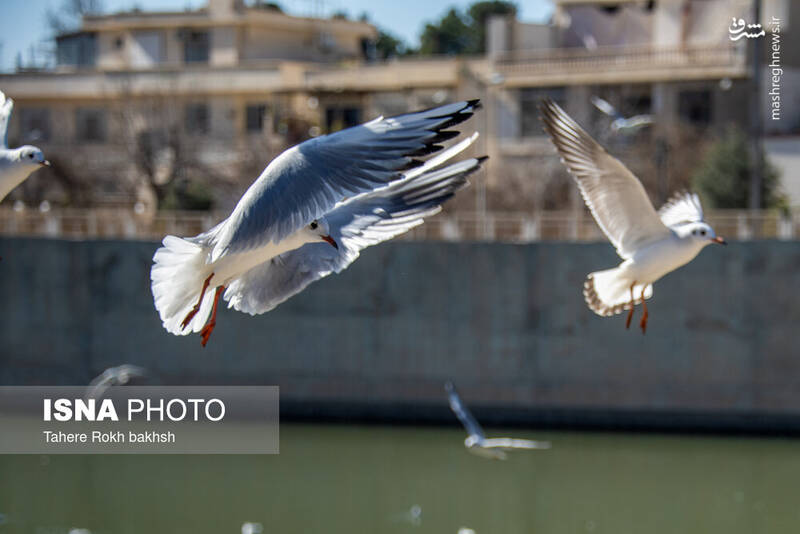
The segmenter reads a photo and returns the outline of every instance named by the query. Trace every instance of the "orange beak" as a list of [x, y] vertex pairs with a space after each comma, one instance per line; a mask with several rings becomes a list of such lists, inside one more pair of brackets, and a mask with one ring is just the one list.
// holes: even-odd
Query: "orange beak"
[[329, 235], [325, 235], [327, 236], [321, 236], [321, 240], [325, 241], [338, 250], [338, 245], [334, 239]]
[[715, 243], [723, 245], [727, 245], [727, 242], [721, 237], [718, 236], [711, 239], [712, 242]]

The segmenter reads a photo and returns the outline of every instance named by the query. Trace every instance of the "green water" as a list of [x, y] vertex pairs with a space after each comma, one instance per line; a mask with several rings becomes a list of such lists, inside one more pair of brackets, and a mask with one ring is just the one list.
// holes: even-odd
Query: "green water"
[[[454, 533], [466, 526], [478, 533], [677, 533], [783, 533], [800, 531], [800, 449], [794, 440], [512, 431], [515, 437], [552, 440], [552, 450], [518, 452], [505, 462], [488, 460], [468, 454], [462, 446], [463, 433], [455, 428], [282, 424], [280, 456], [0, 456], [0, 513], [5, 514], [0, 533], [67, 533], [71, 527], [87, 528], [93, 533], [240, 533], [243, 521], [263, 523], [265, 533]], [[414, 504], [422, 511], [416, 522], [410, 512]]]

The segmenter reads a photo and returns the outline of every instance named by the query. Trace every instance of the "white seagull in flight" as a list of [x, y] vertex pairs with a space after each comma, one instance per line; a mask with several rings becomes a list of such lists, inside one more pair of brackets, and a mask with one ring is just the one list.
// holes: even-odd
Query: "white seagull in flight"
[[390, 118], [380, 117], [362, 125], [300, 143], [276, 157], [244, 194], [230, 216], [209, 231], [192, 238], [164, 237], [163, 246], [155, 254], [151, 274], [153, 299], [165, 329], [178, 336], [200, 331], [204, 347], [216, 324], [217, 305], [221, 296], [235, 309], [252, 315], [265, 313], [319, 279], [342, 270], [358, 257], [360, 250], [403, 233], [439, 211], [442, 204], [466, 183], [466, 176], [478, 169], [485, 158], [471, 158], [440, 169], [435, 168], [467, 148], [477, 137], [477, 133], [424, 162], [414, 158], [440, 151], [442, 142], [457, 136], [460, 132], [448, 129], [468, 119], [480, 105], [475, 99]]
[[640, 129], [653, 123], [653, 119], [652, 115], [646, 114], [637, 115], [627, 118], [622, 115], [618, 110], [607, 101], [597, 96], [592, 96], [591, 101], [596, 108], [611, 118], [612, 118], [611, 129], [613, 133], [620, 133], [624, 135], [632, 134], [636, 132]]
[[640, 323], [642, 331], [646, 331], [648, 312], [645, 300], [652, 296], [652, 284], [665, 275], [691, 261], [706, 246], [713, 243], [726, 244], [704, 220], [702, 207], [696, 194], [679, 193], [656, 212], [641, 182], [617, 159], [613, 157], [556, 104], [547, 98], [540, 107], [544, 128], [558, 151], [564, 163], [576, 181], [584, 200], [598, 224], [624, 261], [618, 267], [589, 274], [584, 284], [584, 297], [590, 309], [600, 316], [612, 316], [628, 309], [626, 328], [630, 326], [635, 304], [643, 304], [643, 316]]
[[551, 446], [549, 442], [510, 438], [486, 438], [481, 426], [462, 402], [453, 383], [448, 381], [445, 385], [445, 389], [448, 395], [450, 408], [465, 428], [468, 434], [464, 444], [468, 451], [474, 454], [488, 458], [504, 460], [508, 457], [505, 452], [517, 449], [547, 449]]
[[85, 399], [101, 399], [110, 386], [115, 386], [128, 384], [132, 378], [141, 378], [147, 376], [146, 370], [141, 367], [129, 364], [123, 364], [118, 366], [109, 368], [104, 371], [90, 382], [85, 395]]
[[51, 165], [44, 157], [43, 153], [39, 148], [27, 145], [14, 149], [8, 148], [7, 133], [13, 106], [13, 100], [6, 97], [4, 93], [0, 90], [0, 202], [4, 199], [8, 194], [32, 173], [43, 166]]

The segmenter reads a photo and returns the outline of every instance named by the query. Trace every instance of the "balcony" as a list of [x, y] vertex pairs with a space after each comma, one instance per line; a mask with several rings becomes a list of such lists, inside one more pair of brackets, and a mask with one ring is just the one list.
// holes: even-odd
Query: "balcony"
[[587, 84], [622, 83], [639, 83], [746, 77], [746, 49], [733, 44], [709, 47], [661, 47], [643, 46], [605, 47], [594, 50], [574, 48], [523, 50], [507, 52], [494, 58], [492, 73], [505, 87], [526, 87]]

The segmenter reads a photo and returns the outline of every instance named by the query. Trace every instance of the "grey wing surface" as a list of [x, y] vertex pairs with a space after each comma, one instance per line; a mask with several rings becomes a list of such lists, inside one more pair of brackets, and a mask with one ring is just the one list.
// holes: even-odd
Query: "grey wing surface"
[[559, 153], [564, 163], [576, 181], [584, 200], [598, 224], [623, 259], [628, 259], [640, 247], [670, 235], [670, 231], [661, 221], [640, 181], [617, 159], [613, 157], [555, 103], [548, 99], [541, 105], [542, 119], [545, 129]]
[[403, 180], [377, 191], [356, 196], [341, 203], [325, 216], [330, 228], [330, 234], [340, 247], [335, 249], [326, 243], [311, 243], [281, 255], [262, 265], [255, 267], [231, 283], [223, 296], [232, 308], [252, 315], [265, 313], [299, 292], [313, 282], [335, 272], [341, 272], [358, 257], [362, 249], [395, 237], [424, 222], [424, 218], [439, 212], [442, 204], [453, 196], [457, 190], [465, 186], [467, 177], [479, 168], [484, 158], [471, 158], [408, 180]]
[[8, 143], [7, 136], [10, 117], [13, 107], [13, 100], [6, 97], [4, 93], [0, 90], [0, 148], [8, 148]]
[[468, 119], [479, 106], [479, 101], [459, 102], [424, 111], [387, 118], [379, 118], [367, 123], [332, 134], [312, 139], [287, 150], [273, 160], [244, 195], [218, 234], [210, 260], [215, 261], [224, 254], [246, 251], [272, 241], [277, 242], [329, 211], [344, 198], [375, 190], [401, 178], [403, 171], [423, 164], [414, 158], [433, 153], [443, 148], [439, 143], [457, 136], [459, 132], [447, 129]]
[[470, 436], [477, 436], [481, 438], [485, 436], [483, 430], [475, 418], [463, 403], [455, 387], [450, 381], [444, 385], [448, 395], [449, 404], [451, 409], [462, 424]]
[[549, 442], [510, 438], [488, 438], [482, 441], [482, 445], [487, 448], [499, 448], [508, 450], [517, 449], [547, 449], [551, 446]]

